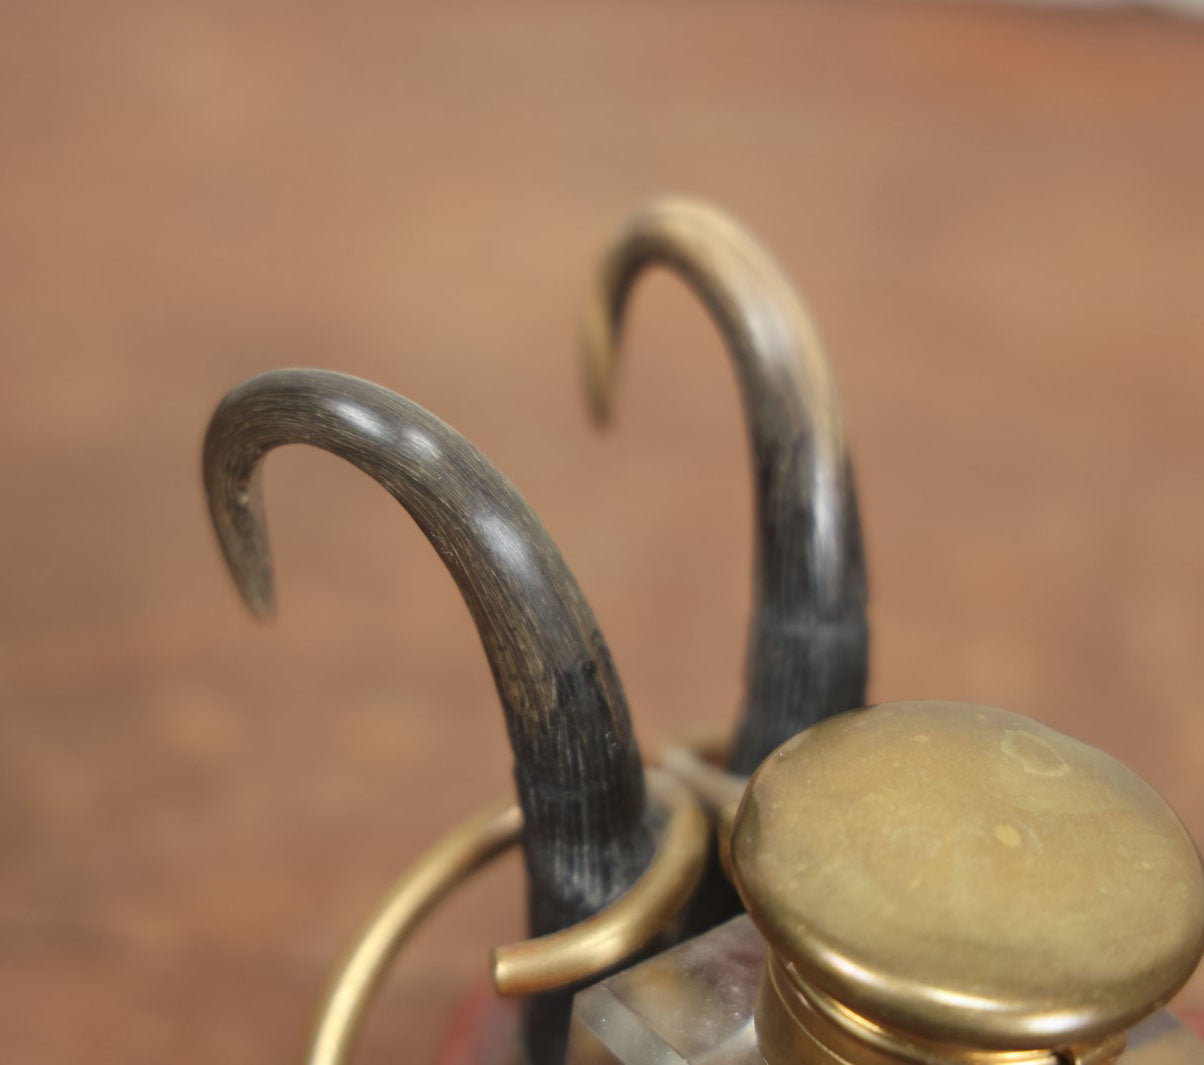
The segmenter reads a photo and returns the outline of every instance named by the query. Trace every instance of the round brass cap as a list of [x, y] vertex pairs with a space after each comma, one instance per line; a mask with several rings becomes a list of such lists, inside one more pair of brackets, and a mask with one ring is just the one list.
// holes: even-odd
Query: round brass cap
[[736, 819], [731, 842], [733, 877], [751, 916], [788, 972], [870, 1021], [926, 1040], [996, 1050], [1064, 1047], [1088, 1043], [1124, 1029], [1169, 999], [1188, 979], [1204, 950], [1204, 877], [1196, 849], [1178, 818], [1148, 784], [1110, 756], [1017, 714], [949, 702], [899, 702], [846, 713], [803, 732], [776, 750], [754, 774]]

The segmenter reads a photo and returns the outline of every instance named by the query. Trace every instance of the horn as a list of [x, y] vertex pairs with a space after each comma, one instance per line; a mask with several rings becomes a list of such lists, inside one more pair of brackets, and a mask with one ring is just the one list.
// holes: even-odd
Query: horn
[[721, 331], [736, 370], [752, 454], [755, 495], [754, 602], [747, 653], [744, 707], [728, 757], [729, 769], [746, 775], [787, 738], [830, 714], [864, 705], [868, 670], [867, 583], [855, 488], [835, 383], [814, 326], [781, 268], [745, 229], [717, 209], [688, 199], [671, 198], [655, 202], [628, 220], [603, 257], [588, 300], [586, 328], [587, 388], [591, 410], [599, 422], [608, 422], [613, 410], [619, 336], [629, 295], [638, 276], [649, 265], [667, 266], [697, 293]]
[[[285, 444], [310, 444], [344, 458], [377, 481], [410, 513], [452, 574], [476, 624], [502, 704], [515, 761], [515, 779], [523, 817], [530, 928], [538, 936], [589, 917], [634, 882], [647, 865], [654, 850], [646, 814], [643, 772], [622, 688], [593, 614], [551, 538], [516, 490], [466, 439], [421, 407], [385, 389], [352, 377], [315, 370], [282, 370], [257, 376], [229, 392], [212, 417], [204, 444], [203, 473], [211, 517], [226, 563], [247, 606], [258, 616], [270, 616], [274, 607], [273, 574], [265, 520], [261, 473], [266, 453]], [[528, 1047], [535, 1062], [554, 1062], [562, 1055], [571, 994], [559, 993], [530, 1002], [526, 1018]]]

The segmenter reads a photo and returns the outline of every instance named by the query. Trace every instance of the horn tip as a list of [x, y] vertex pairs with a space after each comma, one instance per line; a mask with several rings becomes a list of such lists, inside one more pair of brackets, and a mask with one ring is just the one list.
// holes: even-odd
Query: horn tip
[[257, 619], [266, 621], [274, 618], [276, 611], [275, 587], [270, 556], [253, 552], [250, 556], [237, 554], [227, 554], [228, 568], [242, 602]]
[[591, 420], [600, 427], [608, 426], [614, 417], [614, 390], [615, 366], [612, 337], [608, 329], [588, 328], [584, 342], [585, 382], [586, 400]]
[[248, 594], [244, 592], [242, 596], [244, 603], [255, 618], [261, 621], [272, 621], [276, 615], [276, 605], [273, 591], [269, 590], [266, 594]]
[[236, 572], [234, 576], [240, 597], [249, 611], [258, 619], [265, 621], [273, 619], [276, 612], [276, 601], [274, 584], [270, 566], [258, 566], [248, 571]]
[[614, 418], [613, 393], [609, 387], [601, 386], [592, 381], [587, 387], [587, 401], [589, 413], [592, 422], [599, 428], [607, 428]]

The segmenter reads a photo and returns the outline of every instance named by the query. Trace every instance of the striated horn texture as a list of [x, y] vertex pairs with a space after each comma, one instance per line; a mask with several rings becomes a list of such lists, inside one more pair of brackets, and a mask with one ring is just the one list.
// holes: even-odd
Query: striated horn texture
[[[302, 442], [341, 456], [376, 480], [409, 512], [451, 572], [476, 623], [503, 707], [515, 760], [515, 778], [523, 815], [531, 931], [536, 935], [559, 929], [589, 916], [634, 882], [652, 856], [641, 764], [623, 692], [593, 613], [547, 532], [512, 485], [462, 436], [419, 406], [383, 388], [352, 377], [314, 370], [287, 370], [263, 374], [233, 389], [215, 411], [204, 442], [204, 479], [212, 520], [226, 561], [246, 605], [262, 617], [273, 612], [274, 591], [261, 484], [262, 459], [275, 447]], [[537, 1063], [551, 1065], [562, 1058], [570, 996], [560, 993], [532, 1001], [527, 1016], [528, 1049]]]
[[703, 203], [675, 197], [656, 202], [630, 219], [613, 241], [598, 270], [588, 306], [586, 343], [589, 395], [594, 415], [604, 423], [612, 412], [619, 334], [629, 295], [642, 270], [660, 264], [680, 276], [701, 298], [724, 337], [737, 373], [752, 454], [755, 496], [754, 600], [746, 664], [745, 703], [729, 755], [729, 769], [747, 775], [784, 740], [826, 716], [864, 704], [868, 670], [867, 584], [856, 495], [835, 384], [813, 324], [780, 267], [750, 234], [723, 213]]

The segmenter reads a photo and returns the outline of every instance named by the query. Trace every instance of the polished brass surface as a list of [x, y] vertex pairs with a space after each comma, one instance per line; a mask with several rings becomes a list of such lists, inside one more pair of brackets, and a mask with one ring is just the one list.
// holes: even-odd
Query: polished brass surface
[[780, 747], [754, 775], [736, 820], [731, 846], [734, 877], [751, 915], [771, 945], [793, 990], [812, 989], [811, 1001], [839, 1003], [846, 1013], [828, 1011], [869, 1055], [874, 1028], [896, 1049], [902, 1039], [992, 1052], [1056, 1050], [1102, 1043], [1166, 1001], [1188, 979], [1204, 948], [1204, 883], [1197, 851], [1177, 818], [1149, 785], [1109, 756], [1021, 716], [987, 708], [949, 703], [890, 703], [846, 714], [811, 729]]
[[690, 789], [664, 770], [650, 769], [647, 774], [651, 793], [667, 807], [670, 815], [651, 864], [625, 893], [599, 913], [565, 930], [493, 949], [491, 960], [492, 976], [496, 990], [503, 995], [524, 995], [574, 984], [602, 972], [623, 961], [659, 933], [689, 900], [701, 875], [707, 852], [709, 830], [708, 821]]
[[[891, 1065], [920, 1061], [959, 1065], [1105, 1065], [1126, 1042], [1122, 1036], [1053, 1053], [1046, 1050], [993, 1052], [932, 1043], [881, 1030], [869, 1033], [864, 1018], [851, 1025], [847, 1019], [827, 1028], [819, 1011], [851, 1013], [808, 988], [819, 1008], [801, 1024], [792, 1011], [764, 1009], [766, 996], [779, 1003], [773, 972], [766, 972], [764, 940], [745, 914], [577, 993], [574, 1003], [567, 1065], [811, 1065]], [[1163, 1009], [1130, 1029], [1121, 1065], [1204, 1065], [1204, 1043]], [[779, 962], [774, 972], [783, 974], [789, 994], [794, 996], [793, 979]]]
[[[705, 856], [708, 826], [704, 814], [690, 791], [666, 772], [652, 769], [647, 772], [649, 790], [668, 812], [654, 860], [631, 888], [598, 914], [561, 932], [495, 949], [492, 962], [495, 985], [502, 994], [526, 994], [563, 986], [591, 977], [618, 963], [643, 946], [679, 912], [696, 886]], [[309, 1065], [342, 1065], [348, 1058], [361, 1016], [397, 952], [431, 909], [471, 874], [520, 840], [523, 826], [522, 812], [516, 804], [503, 804], [476, 815], [439, 840], [399, 878], [349, 952], [329, 986], [316, 1022], [308, 1056]]]
[[755, 1010], [760, 1050], [770, 1065], [795, 1065], [802, 1061], [837, 1065], [855, 1061], [859, 1065], [1107, 1065], [1125, 1049], [1125, 1034], [1113, 1034], [1091, 1044], [1054, 1049], [992, 1050], [921, 1038], [868, 1020], [829, 996], [805, 984], [771, 952], [767, 957]]

